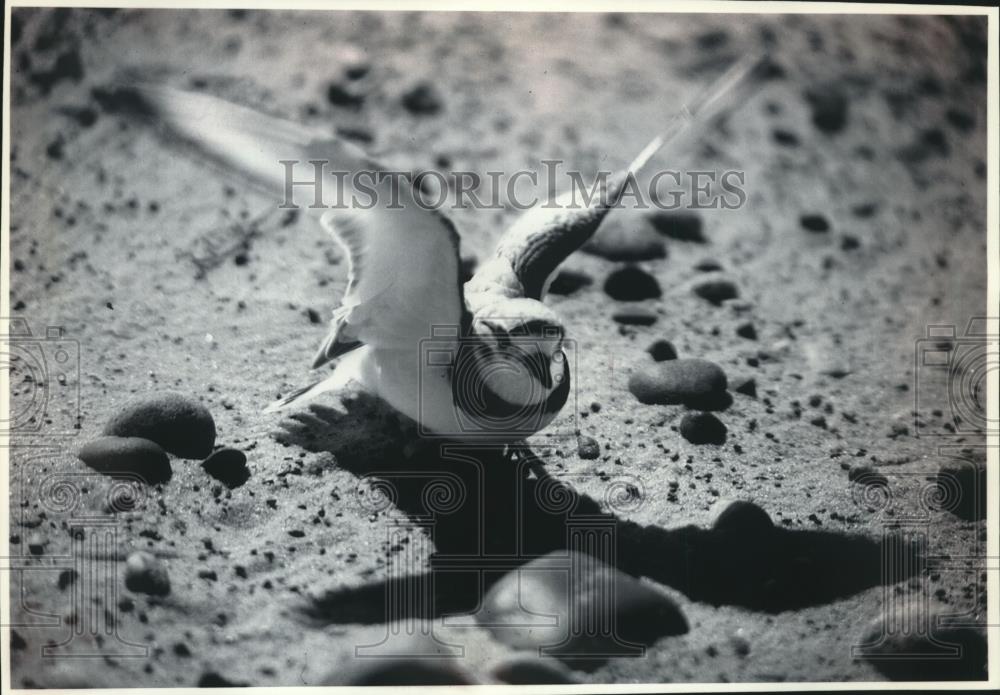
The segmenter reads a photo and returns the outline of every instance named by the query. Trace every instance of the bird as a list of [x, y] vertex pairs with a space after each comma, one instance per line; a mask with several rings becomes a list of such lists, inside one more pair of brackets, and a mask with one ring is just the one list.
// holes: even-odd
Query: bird
[[271, 403], [263, 412], [271, 413], [299, 407], [323, 394], [341, 395], [355, 387], [376, 396], [417, 424], [421, 437], [512, 445], [547, 428], [568, 401], [572, 379], [566, 324], [543, 300], [560, 264], [590, 239], [652, 156], [692, 125], [722, 112], [722, 103], [762, 60], [752, 55], [737, 62], [699, 96], [678, 111], [668, 125], [624, 169], [599, 182], [599, 194], [580, 206], [571, 190], [555, 198], [554, 205], [538, 205], [526, 211], [502, 234], [494, 251], [464, 285], [461, 281], [459, 233], [450, 218], [438, 209], [419, 203], [412, 181], [388, 176], [374, 185], [373, 205], [313, 207], [310, 193], [288, 184], [281, 162], [323, 161], [339, 172], [388, 171], [356, 145], [328, 133], [208, 94], [146, 84], [131, 85], [143, 112], [173, 142], [189, 147], [250, 187], [274, 196], [290, 196], [292, 204], [311, 213], [344, 250], [349, 266], [346, 289], [311, 365], [316, 370], [335, 362], [332, 373]]

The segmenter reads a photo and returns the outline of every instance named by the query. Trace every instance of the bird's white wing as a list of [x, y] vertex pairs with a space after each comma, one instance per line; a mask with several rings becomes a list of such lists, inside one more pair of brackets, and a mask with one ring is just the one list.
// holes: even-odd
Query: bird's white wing
[[[295, 181], [314, 181], [316, 168], [310, 161], [323, 161], [323, 202], [327, 205], [338, 204], [332, 172], [378, 171], [382, 168], [355, 145], [323, 131], [292, 121], [276, 117], [207, 94], [151, 85], [140, 85], [122, 88], [135, 102], [134, 111], [152, 122], [169, 142], [195, 149], [198, 154], [231, 173], [239, 173], [243, 181], [255, 189], [274, 198], [277, 205], [285, 202], [288, 171]], [[310, 185], [291, 186], [290, 202], [310, 212], [321, 214], [323, 210], [309, 207], [315, 203], [315, 188]], [[281, 162], [296, 162], [292, 166]]]
[[358, 208], [330, 210], [323, 215], [321, 222], [343, 246], [349, 258], [349, 278], [341, 307], [335, 311], [330, 334], [318, 352], [313, 366], [317, 367], [363, 343], [374, 349], [411, 351], [416, 358], [421, 339], [431, 337], [434, 326], [461, 326], [463, 306], [459, 267], [459, 238], [452, 223], [442, 215], [417, 205], [410, 187], [404, 182], [386, 179], [376, 189], [376, 205], [369, 209]]

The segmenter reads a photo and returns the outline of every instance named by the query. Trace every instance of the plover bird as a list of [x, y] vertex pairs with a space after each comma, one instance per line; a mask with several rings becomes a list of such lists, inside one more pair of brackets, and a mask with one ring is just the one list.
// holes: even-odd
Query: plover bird
[[[314, 207], [316, 190], [289, 184], [285, 162], [322, 162], [326, 171], [348, 173], [344, 180], [352, 183], [354, 173], [389, 171], [352, 144], [325, 133], [205, 94], [160, 87], [139, 87], [145, 113], [164, 127], [164, 133], [195, 147], [250, 185], [311, 212], [346, 252], [349, 262], [348, 285], [331, 323], [331, 329], [311, 364], [315, 370], [336, 359], [332, 374], [273, 403], [266, 411], [293, 408], [327, 392], [337, 393], [356, 385], [416, 422], [422, 435], [502, 443], [518, 442], [550, 425], [570, 394], [570, 364], [564, 348], [565, 325], [543, 299], [559, 264], [588, 240], [621, 199], [628, 183], [664, 145], [694, 122], [705, 122], [758, 62], [755, 57], [739, 61], [677, 116], [624, 170], [606, 180], [588, 205], [580, 205], [572, 191], [525, 212], [502, 236], [493, 254], [464, 286], [460, 282], [459, 236], [452, 222], [439, 211], [417, 203], [413, 179], [386, 176], [369, 187], [371, 205], [351, 208], [332, 202], [333, 208]], [[353, 184], [343, 194], [358, 193]]]

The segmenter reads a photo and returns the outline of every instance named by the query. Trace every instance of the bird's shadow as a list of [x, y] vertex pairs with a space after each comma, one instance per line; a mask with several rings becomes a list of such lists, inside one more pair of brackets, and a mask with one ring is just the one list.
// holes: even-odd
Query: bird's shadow
[[[389, 503], [407, 515], [411, 523], [426, 528], [434, 546], [429, 569], [422, 563], [361, 587], [335, 588], [309, 598], [303, 614], [327, 624], [373, 624], [409, 618], [426, 619], [477, 611], [485, 592], [507, 571], [550, 552], [576, 548], [575, 534], [583, 527], [611, 530], [614, 541], [606, 546], [591, 544], [587, 551], [632, 576], [645, 577], [678, 590], [692, 600], [715, 605], [732, 605], [770, 613], [824, 604], [880, 584], [908, 577], [886, 572], [886, 559], [918, 551], [900, 537], [873, 538], [827, 531], [786, 529], [772, 525], [758, 509], [708, 528], [686, 525], [671, 529], [637, 524], [607, 511], [598, 501], [547, 475], [534, 476], [546, 458], [524, 448], [516, 461], [499, 447], [442, 441], [414, 446], [420, 438], [388, 408], [372, 397], [361, 396], [349, 402], [347, 414], [317, 405], [285, 422], [279, 440], [313, 451], [333, 452], [340, 466], [359, 476], [373, 506]], [[399, 604], [385, 599], [403, 590], [416, 591], [433, 599]], [[645, 489], [646, 504], [666, 493]], [[918, 568], [917, 559], [894, 566]]]

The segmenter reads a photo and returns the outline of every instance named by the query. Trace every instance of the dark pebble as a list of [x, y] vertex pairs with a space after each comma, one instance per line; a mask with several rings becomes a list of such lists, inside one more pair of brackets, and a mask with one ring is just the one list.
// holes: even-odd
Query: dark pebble
[[876, 618], [864, 632], [855, 651], [857, 658], [871, 661], [872, 665], [890, 680], [918, 681], [931, 680], [951, 681], [960, 680], [985, 680], [987, 676], [987, 641], [985, 631], [979, 627], [962, 625], [950, 625], [946, 622], [954, 610], [930, 608], [918, 601], [915, 606], [900, 610], [883, 610], [883, 615]]
[[[574, 551], [559, 551], [536, 559], [505, 575], [492, 586], [484, 598], [480, 615], [488, 629], [499, 642], [517, 648], [534, 650], [546, 646], [559, 646], [576, 654], [594, 654], [594, 661], [604, 660], [613, 638], [600, 631], [584, 628], [592, 622], [614, 620], [616, 636], [634, 644], [649, 645], [663, 636], [684, 634], [689, 629], [683, 614], [670, 597], [589, 555]], [[555, 625], [537, 626], [538, 614], [555, 615]]]
[[64, 590], [75, 583], [79, 576], [79, 575], [75, 569], [68, 569], [60, 572], [58, 579], [58, 586], [60, 590]]
[[327, 99], [333, 106], [357, 108], [363, 104], [364, 100], [364, 95], [357, 88], [352, 85], [334, 82], [330, 84], [327, 90]]
[[424, 82], [414, 86], [402, 95], [402, 104], [410, 113], [421, 116], [434, 115], [441, 111], [443, 107], [443, 102], [436, 88], [429, 83]]
[[760, 535], [768, 533], [774, 528], [774, 524], [765, 510], [752, 502], [742, 500], [738, 500], [729, 503], [720, 509], [712, 525], [713, 529], [728, 532], [753, 535]]
[[798, 136], [793, 132], [781, 129], [776, 129], [772, 131], [772, 138], [776, 144], [788, 147], [796, 147], [800, 144]]
[[646, 227], [634, 229], [619, 225], [609, 225], [601, 230], [581, 248], [584, 252], [614, 261], [641, 261], [662, 259], [667, 256], [666, 247], [662, 240], [658, 238], [654, 232]]
[[830, 226], [826, 218], [821, 215], [815, 214], [808, 214], [800, 216], [800, 224], [804, 230], [816, 233], [821, 233], [829, 231]]
[[737, 326], [736, 331], [737, 335], [748, 340], [756, 340], [758, 336], [754, 323], [746, 322]]
[[862, 203], [852, 207], [851, 212], [855, 217], [863, 219], [872, 217], [878, 211], [878, 205], [875, 203]]
[[812, 121], [816, 128], [827, 134], [834, 134], [843, 130], [846, 126], [848, 115], [848, 101], [846, 96], [836, 85], [826, 84], [810, 90], [806, 92], [806, 99], [811, 108], [812, 116]]
[[658, 315], [652, 312], [637, 308], [632, 310], [615, 313], [612, 317], [615, 322], [624, 325], [651, 326], [658, 320]]
[[210, 454], [214, 445], [216, 433], [214, 421], [208, 410], [196, 402], [174, 393], [163, 393], [134, 401], [124, 406], [118, 414], [114, 416], [105, 428], [104, 434], [125, 437], [141, 437], [155, 442], [168, 452], [183, 458], [205, 458]]
[[604, 292], [614, 299], [621, 301], [639, 301], [647, 299], [653, 299], [661, 297], [662, 293], [660, 286], [655, 277], [635, 266], [628, 266], [611, 273], [604, 284]]
[[975, 126], [975, 120], [973, 116], [967, 112], [955, 109], [949, 109], [946, 113], [946, 117], [950, 124], [962, 132], [970, 132]]
[[757, 387], [755, 378], [750, 376], [737, 376], [731, 380], [731, 386], [733, 391], [753, 398], [757, 398]]
[[857, 237], [850, 235], [843, 235], [841, 242], [841, 249], [845, 251], [855, 250], [860, 247], [860, 242]]
[[250, 472], [246, 464], [247, 459], [243, 452], [233, 448], [222, 448], [212, 453], [202, 464], [203, 469], [212, 477], [221, 482], [231, 489], [236, 488], [246, 483], [250, 476]]
[[688, 413], [682, 419], [679, 428], [681, 435], [688, 441], [696, 445], [709, 444], [721, 445], [725, 443], [727, 435], [726, 426], [714, 415], [710, 413]]
[[127, 559], [125, 567], [125, 585], [130, 591], [159, 596], [164, 596], [170, 593], [170, 581], [165, 565], [152, 554], [142, 551], [131, 553]]
[[704, 259], [694, 266], [695, 270], [702, 272], [714, 272], [723, 270], [722, 264], [713, 259]]
[[561, 270], [555, 276], [548, 289], [549, 293], [564, 296], [570, 295], [580, 290], [593, 284], [593, 279], [587, 274], [575, 271], [567, 270]]
[[167, 454], [158, 444], [146, 438], [106, 436], [95, 439], [83, 446], [78, 453], [78, 457], [89, 467], [99, 472], [110, 475], [126, 473], [139, 476], [148, 484], [156, 484], [168, 481], [173, 474]]
[[676, 404], [697, 402], [718, 397], [726, 393], [727, 383], [725, 372], [715, 363], [700, 359], [687, 358], [670, 360], [641, 366], [629, 378], [629, 389], [638, 400], [645, 404]]
[[738, 297], [739, 293], [736, 286], [732, 281], [724, 279], [712, 279], [699, 282], [693, 285], [692, 289], [695, 294], [717, 306], [729, 299], [734, 299]]
[[571, 672], [559, 663], [551, 658], [546, 659], [529, 657], [522, 657], [509, 660], [495, 666], [493, 670], [494, 677], [507, 684], [520, 685], [575, 684], [579, 682], [573, 677]]
[[229, 680], [213, 671], [207, 671], [198, 679], [197, 687], [244, 687], [248, 684]]
[[703, 233], [703, 226], [701, 218], [695, 214], [688, 212], [657, 211], [649, 215], [650, 222], [659, 233], [676, 240], [699, 243], [707, 243]]
[[590, 460], [597, 459], [600, 454], [600, 446], [597, 440], [588, 436], [580, 436], [578, 439], [578, 455], [581, 459]]
[[660, 362], [677, 359], [678, 355], [674, 345], [668, 340], [662, 339], [656, 341], [647, 348], [647, 352], [656, 362]]

